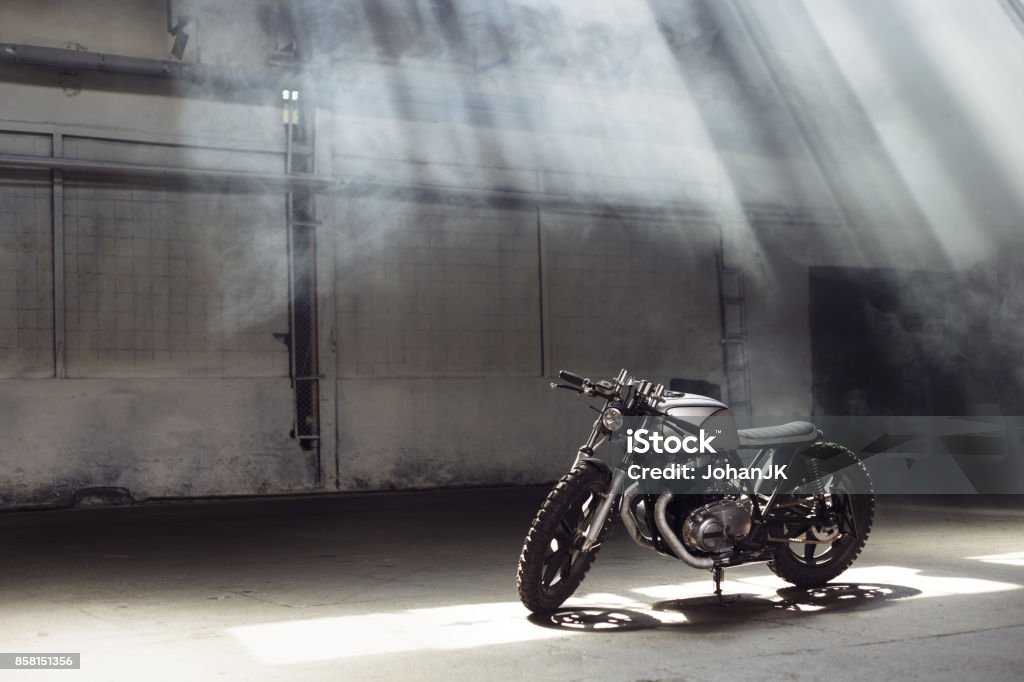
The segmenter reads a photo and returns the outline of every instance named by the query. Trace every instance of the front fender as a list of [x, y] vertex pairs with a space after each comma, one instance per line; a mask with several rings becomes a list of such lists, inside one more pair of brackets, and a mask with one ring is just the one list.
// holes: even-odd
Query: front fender
[[585, 462], [589, 463], [596, 467], [609, 476], [613, 475], [611, 468], [606, 462], [596, 457], [590, 456], [583, 456], [577, 458], [576, 466]]

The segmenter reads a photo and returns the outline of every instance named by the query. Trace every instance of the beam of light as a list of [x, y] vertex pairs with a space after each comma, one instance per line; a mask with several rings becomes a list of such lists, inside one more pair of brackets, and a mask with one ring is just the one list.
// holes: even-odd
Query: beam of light
[[[1024, 102], [1020, 89], [1006, 86], [1022, 76], [1019, 38], [995, 2], [966, 5], [909, 0], [895, 4], [870, 3], [854, 5], [836, 0], [804, 3], [817, 28], [928, 221], [931, 230], [951, 263], [961, 268], [993, 254], [992, 229], [1005, 221], [1015, 222], [1024, 192], [1021, 146], [1016, 123]], [[911, 29], [917, 52], [909, 56], [936, 73], [934, 81], [912, 82], [891, 64], [908, 50], [899, 34], [880, 31], [886, 11], [900, 13]], [[998, 195], [999, 209], [986, 199], [993, 170], [1008, 191]], [[938, 83], [949, 94], [949, 102], [922, 86], [930, 82]], [[967, 123], [967, 130], [952, 121]], [[958, 111], [944, 109], [952, 104]], [[988, 159], [990, 166], [978, 163]]]
[[[556, 194], [567, 192], [601, 202], [625, 198], [655, 205], [690, 200], [710, 208], [737, 243], [755, 243], [742, 202], [690, 88], [650, 6], [628, 0], [604, 0], [594, 3], [551, 3], [544, 0], [526, 5], [558, 18], [529, 31], [513, 23], [512, 39], [525, 40], [537, 31], [547, 45], [566, 46], [570, 56], [585, 52], [589, 40], [604, 29], [614, 38], [601, 47], [593, 47], [590, 59], [568, 58], [563, 66], [529, 58], [480, 73], [463, 72], [450, 65], [430, 63], [410, 57], [377, 69], [378, 84], [367, 67], [359, 87], [394, 90], [383, 112], [366, 112], [347, 104], [352, 94], [345, 92], [337, 97], [337, 163], [344, 173], [374, 172], [387, 167], [388, 178], [432, 186], [478, 186], [481, 182]], [[454, 98], [446, 107], [424, 94], [432, 91], [471, 92], [484, 107], [479, 111]], [[490, 117], [494, 125], [466, 125], [463, 118]], [[391, 9], [397, 17], [403, 12], [395, 5]]]
[[[843, 75], [870, 118], [873, 128], [895, 164], [935, 235], [942, 243], [945, 256], [955, 262], [972, 261], [986, 254], [986, 241], [973, 242], [963, 239], [963, 230], [974, 223], [965, 197], [955, 178], [944, 166], [926, 132], [922, 130], [902, 89], [906, 86], [894, 77], [884, 54], [871, 45], [872, 36], [862, 29], [855, 10], [841, 2], [805, 3], [809, 15]], [[878, 238], [888, 241], [901, 236], [900, 231], [879, 233]], [[958, 246], [965, 241], [972, 247], [966, 255]]]
[[[687, 619], [683, 614], [670, 612], [660, 612], [651, 610], [649, 603], [640, 601], [627, 596], [610, 593], [587, 593], [567, 602], [566, 608], [577, 608], [577, 604], [582, 601], [585, 605], [599, 605], [603, 607], [616, 607], [639, 613], [656, 619], [663, 624], [685, 623]], [[702, 582], [703, 588], [701, 595], [706, 596], [708, 591], [706, 582]]]
[[350, 616], [329, 617], [232, 627], [227, 630], [254, 659], [266, 664], [277, 665], [411, 651], [461, 649], [563, 637], [570, 633], [538, 627], [527, 620], [523, 606], [517, 602], [467, 604], [434, 608]]
[[[679, 599], [703, 597], [711, 593], [711, 581], [706, 579], [679, 584], [668, 584], [634, 588], [630, 591], [652, 599]], [[777, 585], [773, 582], [766, 584], [750, 579], [743, 578], [735, 579], [729, 578], [727, 582], [723, 582], [723, 591], [740, 591], [760, 597], [770, 598], [776, 594], [776, 589], [787, 585], [780, 580]]]
[[1024, 144], [1017, 133], [1020, 125], [1019, 117], [1024, 106], [1024, 93], [1017, 87], [1007, 87], [1008, 83], [1019, 83], [1024, 74], [1024, 61], [1020, 57], [1020, 36], [996, 3], [944, 4], [940, 13], [935, 3], [924, 0], [910, 0], [905, 3], [907, 13], [921, 25], [927, 24], [929, 30], [921, 31], [919, 37], [929, 56], [939, 66], [949, 88], [982, 139], [977, 141], [1001, 166], [1006, 178], [1011, 181], [1018, 192], [1024, 191]]
[[1000, 554], [966, 557], [968, 559], [980, 561], [986, 563], [1004, 564], [1014, 566], [1024, 566], [1024, 551], [1019, 551]]
[[[777, 590], [784, 587], [792, 587], [790, 584], [769, 576], [768, 581], [749, 579], [730, 579], [722, 585], [726, 595], [738, 593], [742, 593], [744, 598], [753, 597], [782, 606], [786, 600], [778, 595]], [[635, 588], [632, 591], [653, 599], [664, 600], [679, 600], [707, 598], [711, 591], [709, 581], [705, 580], [677, 585], [663, 585]], [[822, 610], [825, 606], [809, 603], [786, 603], [788, 610], [807, 612]], [[657, 616], [661, 621], [674, 612], [657, 612]]]
[[[526, 619], [523, 607], [517, 602], [470, 604], [350, 616], [329, 617], [239, 626], [227, 630], [254, 659], [266, 664], [278, 665], [424, 650], [454, 650], [557, 638], [577, 634], [571, 629], [540, 628]], [[981, 594], [1021, 589], [1022, 585], [975, 578], [928, 576], [913, 568], [893, 566], [876, 566], [847, 570], [838, 582], [871, 585], [896, 585], [914, 589], [920, 593], [902, 599]], [[625, 617], [647, 616], [667, 626], [687, 623], [685, 614], [652, 610], [649, 604], [628, 596], [611, 593], [590, 593], [569, 602], [567, 608], [585, 610], [593, 606], [620, 608], [628, 611]], [[784, 600], [776, 591], [792, 586], [773, 575], [729, 579], [726, 585], [726, 593], [738, 591], [781, 604]], [[629, 592], [653, 599], [675, 599], [710, 596], [711, 590], [709, 580], [632, 588]], [[979, 558], [1024, 561], [1024, 552]], [[827, 608], [821, 605], [800, 603], [789, 607], [801, 611], [814, 611]]]
[[[847, 570], [834, 582], [845, 583], [888, 584], [915, 589], [918, 593], [905, 599], [919, 599], [945, 596], [968, 595], [1009, 591], [1021, 589], [1022, 585], [976, 578], [933, 576], [923, 575], [920, 569], [896, 566], [872, 566]], [[775, 576], [759, 576], [741, 579], [744, 585], [758, 585], [774, 589], [792, 586]]]
[[[943, 577], [922, 575], [919, 569], [895, 566], [875, 566], [849, 569], [834, 582], [841, 583], [858, 583], [866, 585], [896, 585], [913, 589], [920, 592], [905, 599], [914, 599], [960, 595], [969, 595], [1016, 590], [1024, 587], [1018, 584], [966, 577]], [[724, 585], [727, 592], [741, 592], [781, 602], [776, 590], [793, 586], [776, 576], [753, 576], [728, 580]], [[694, 582], [633, 588], [632, 592], [654, 599], [677, 599], [707, 595], [710, 589], [708, 580]], [[980, 560], [996, 560], [1002, 564], [1010, 560], [1024, 562], [1024, 551], [1006, 555], [994, 555], [990, 557], [974, 557]]]

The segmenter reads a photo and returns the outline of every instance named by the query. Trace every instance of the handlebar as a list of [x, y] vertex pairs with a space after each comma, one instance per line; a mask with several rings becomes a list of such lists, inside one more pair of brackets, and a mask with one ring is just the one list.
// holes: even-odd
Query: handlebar
[[611, 400], [617, 396], [623, 399], [627, 398], [623, 391], [628, 391], [632, 386], [637, 386], [635, 399], [643, 401], [650, 399], [656, 401], [660, 399], [665, 387], [661, 384], [655, 385], [650, 382], [633, 377], [628, 374], [627, 370], [622, 369], [614, 380], [602, 380], [594, 382], [567, 370], [559, 370], [558, 376], [565, 384], [550, 383], [551, 388], [559, 388], [573, 390], [588, 396], [605, 398]]
[[558, 374], [559, 378], [571, 384], [582, 387], [585, 383], [585, 379], [567, 370], [560, 370]]
[[610, 399], [617, 393], [618, 387], [615, 383], [605, 380], [593, 382], [574, 373], [566, 370], [559, 370], [558, 375], [565, 383], [563, 384], [551, 383], [551, 388], [560, 388], [572, 390], [590, 396], [597, 396]]

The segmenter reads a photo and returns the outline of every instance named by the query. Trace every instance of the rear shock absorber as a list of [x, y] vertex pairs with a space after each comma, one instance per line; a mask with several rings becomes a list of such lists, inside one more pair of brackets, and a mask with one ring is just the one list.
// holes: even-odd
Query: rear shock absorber
[[820, 464], [817, 458], [813, 456], [808, 456], [807, 459], [808, 467], [813, 478], [812, 483], [813, 492], [817, 496], [825, 496], [825, 491]]
[[807, 459], [809, 471], [813, 477], [812, 486], [814, 496], [813, 512], [815, 516], [819, 517], [824, 525], [832, 525], [834, 522], [833, 513], [826, 503], [826, 493], [821, 466], [818, 458], [808, 454]]

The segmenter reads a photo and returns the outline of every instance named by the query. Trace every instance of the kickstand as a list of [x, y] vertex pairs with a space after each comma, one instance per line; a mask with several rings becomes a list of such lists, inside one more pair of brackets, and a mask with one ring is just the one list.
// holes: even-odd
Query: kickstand
[[712, 569], [715, 586], [715, 594], [717, 597], [720, 605], [726, 605], [731, 603], [735, 600], [726, 600], [723, 596], [721, 585], [724, 575], [724, 569], [720, 564], [715, 564]]

